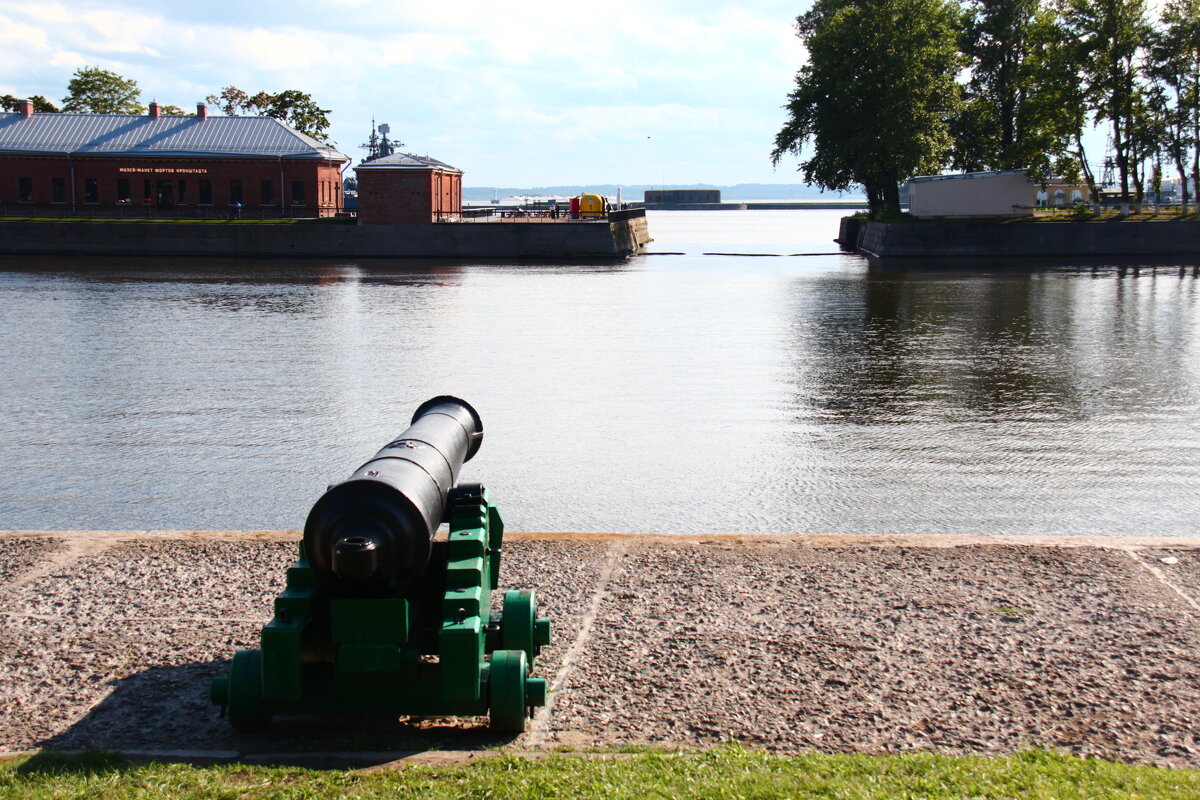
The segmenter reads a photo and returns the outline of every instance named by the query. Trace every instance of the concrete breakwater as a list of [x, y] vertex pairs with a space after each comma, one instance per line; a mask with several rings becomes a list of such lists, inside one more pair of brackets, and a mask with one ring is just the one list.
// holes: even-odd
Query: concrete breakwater
[[134, 221], [28, 220], [0, 221], [0, 255], [125, 255], [227, 257], [405, 257], [498, 259], [513, 258], [619, 258], [634, 254], [651, 241], [643, 209], [616, 212], [606, 221], [543, 223], [528, 222], [434, 223], [423, 225], [363, 225], [328, 223], [194, 223]]
[[1018, 257], [1063, 256], [1073, 257], [1107, 256], [1200, 255], [1200, 221], [1141, 221], [1051, 222], [963, 220], [927, 222], [886, 223], [844, 217], [838, 239], [843, 246], [877, 257], [962, 257], [1005, 256]]

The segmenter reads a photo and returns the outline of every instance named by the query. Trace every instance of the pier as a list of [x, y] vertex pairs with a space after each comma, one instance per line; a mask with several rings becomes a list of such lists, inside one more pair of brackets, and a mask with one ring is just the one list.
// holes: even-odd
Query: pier
[[282, 224], [263, 222], [207, 222], [99, 220], [0, 220], [0, 255], [63, 255], [304, 258], [308, 257], [497, 259], [512, 258], [621, 258], [639, 252], [642, 246], [651, 241], [643, 209], [612, 212], [607, 218], [558, 224], [531, 225], [519, 220], [493, 220], [481, 225], [454, 222], [396, 225], [357, 225], [350, 221], [328, 220]]

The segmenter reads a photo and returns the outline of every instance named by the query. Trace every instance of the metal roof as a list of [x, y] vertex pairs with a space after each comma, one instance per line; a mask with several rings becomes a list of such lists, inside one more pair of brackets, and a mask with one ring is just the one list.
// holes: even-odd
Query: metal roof
[[461, 171], [445, 163], [427, 156], [420, 156], [412, 154], [396, 153], [391, 155], [363, 162], [355, 168], [356, 172], [365, 169], [440, 169], [455, 172]]
[[36, 113], [26, 117], [19, 113], [0, 113], [0, 154], [48, 155], [111, 155], [153, 157], [183, 157], [325, 159], [343, 162], [349, 159], [332, 147], [294, 130], [282, 122], [271, 117], [102, 115], [98, 114]]
[[1011, 169], [1007, 170], [1000, 170], [965, 173], [949, 174], [930, 176], [920, 176], [909, 178], [909, 183], [922, 182], [956, 180], [967, 180], [985, 178], [1006, 175], [1026, 174], [1027, 170], [1023, 169]]

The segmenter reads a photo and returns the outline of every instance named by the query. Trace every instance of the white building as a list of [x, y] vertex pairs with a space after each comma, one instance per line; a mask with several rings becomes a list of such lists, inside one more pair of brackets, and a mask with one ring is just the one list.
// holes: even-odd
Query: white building
[[1064, 208], [1085, 200], [1087, 193], [1086, 187], [1053, 179], [1043, 185], [1029, 180], [1024, 169], [914, 177], [908, 183], [910, 212], [916, 217], [1009, 217], [1030, 216], [1037, 207]]

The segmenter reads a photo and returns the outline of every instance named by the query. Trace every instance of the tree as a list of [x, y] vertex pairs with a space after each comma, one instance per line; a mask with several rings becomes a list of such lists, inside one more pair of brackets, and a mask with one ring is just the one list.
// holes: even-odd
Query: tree
[[1072, 118], [1062, 112], [1072, 102], [1077, 102], [1074, 80], [1065, 81], [1054, 50], [1061, 42], [1055, 16], [1043, 0], [968, 0], [959, 42], [971, 75], [964, 88], [963, 112], [955, 122], [955, 166], [967, 172], [988, 169], [1027, 169], [1035, 179], [1062, 172], [1075, 129]]
[[34, 95], [29, 98], [32, 102], [34, 112], [39, 113], [60, 113], [60, 109], [43, 96], [39, 95]]
[[806, 181], [833, 190], [844, 190], [857, 183], [865, 189], [872, 215], [899, 213], [899, 184], [916, 174], [937, 172], [946, 164], [952, 145], [949, 123], [956, 113], [960, 98], [955, 76], [961, 63], [954, 34], [960, 19], [954, 0], [817, 0], [812, 10], [797, 19], [797, 32], [809, 51], [809, 60], [799, 71], [787, 107], [790, 117], [777, 135], [771, 158], [776, 165], [786, 153], [808, 158], [799, 165]]
[[1192, 163], [1190, 188], [1199, 190], [1200, 170], [1200, 0], [1173, 0], [1163, 9], [1161, 26], [1152, 37], [1148, 72], [1151, 78], [1150, 103], [1154, 114], [1162, 120], [1164, 148], [1174, 163], [1179, 174], [1183, 214], [1187, 214], [1190, 197], [1188, 168], [1189, 152]]
[[69, 112], [104, 114], [142, 114], [146, 109], [138, 101], [141, 92], [136, 81], [125, 78], [113, 72], [96, 67], [78, 68], [68, 86], [68, 96], [63, 99], [63, 110]]
[[323, 142], [327, 140], [326, 132], [330, 124], [327, 116], [329, 110], [320, 108], [309, 94], [293, 90], [287, 90], [272, 97], [263, 114], [281, 120], [297, 130]]
[[186, 116], [189, 114], [185, 110], [175, 105], [167, 105], [163, 106], [160, 106], [160, 114], [167, 116]]
[[219, 94], [213, 94], [206, 97], [206, 102], [218, 106], [226, 116], [235, 116], [240, 111], [246, 108], [248, 97], [245, 92], [233, 86], [225, 86]]
[[1061, 0], [1064, 31], [1077, 48], [1077, 61], [1082, 68], [1079, 74], [1090, 107], [1098, 119], [1111, 123], [1113, 149], [1120, 180], [1123, 203], [1130, 200], [1129, 185], [1132, 160], [1137, 152], [1139, 115], [1144, 102], [1141, 93], [1144, 44], [1149, 40], [1151, 31], [1146, 16], [1146, 0]]
[[243, 111], [262, 116], [268, 116], [285, 122], [296, 130], [322, 141], [327, 141], [326, 132], [330, 124], [327, 116], [329, 110], [320, 108], [309, 94], [294, 90], [286, 90], [277, 94], [260, 91], [252, 95], [234, 86], [225, 86], [219, 94], [208, 95], [205, 101], [217, 105], [226, 115], [233, 116]]
[[[44, 97], [40, 95], [34, 95], [28, 98], [32, 101], [34, 113], [58, 113], [59, 109]], [[6, 111], [15, 112], [20, 111], [20, 107], [21, 99], [11, 95], [7, 94], [0, 97], [0, 108]]]

